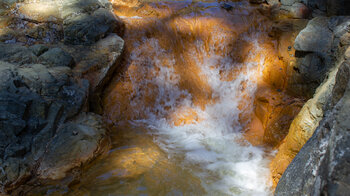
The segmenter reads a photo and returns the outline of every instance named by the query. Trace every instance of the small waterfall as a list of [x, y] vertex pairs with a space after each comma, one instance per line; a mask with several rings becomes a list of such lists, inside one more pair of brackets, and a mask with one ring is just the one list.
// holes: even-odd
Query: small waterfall
[[168, 153], [170, 160], [177, 160], [181, 167], [188, 169], [192, 174], [200, 179], [201, 183], [208, 195], [271, 195], [267, 154], [263, 148], [253, 146], [244, 140], [243, 131], [253, 111], [254, 94], [264, 64], [266, 51], [261, 46], [267, 36], [266, 30], [267, 26], [253, 8], [246, 1], [229, 3], [232, 8], [231, 12], [221, 8], [222, 4], [214, 2], [207, 3], [197, 2], [176, 1], [174, 2], [150, 3], [149, 14], [131, 15], [117, 13], [127, 22], [127, 30], [125, 38], [128, 49], [127, 70], [121, 80], [111, 85], [110, 91], [105, 99], [106, 112], [112, 122], [127, 122], [136, 127], [146, 127], [155, 138], [157, 144]]

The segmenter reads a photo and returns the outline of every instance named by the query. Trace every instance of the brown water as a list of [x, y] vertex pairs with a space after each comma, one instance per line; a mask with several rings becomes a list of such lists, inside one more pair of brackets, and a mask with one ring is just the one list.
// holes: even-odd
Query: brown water
[[[275, 62], [276, 43], [267, 36], [271, 23], [246, 1], [235, 1], [225, 4], [215, 1], [168, 1], [150, 2], [131, 0], [113, 1], [115, 13], [126, 23], [125, 41], [126, 50], [125, 72], [115, 78], [106, 91], [104, 102], [105, 116], [114, 127], [111, 140], [112, 144], [110, 152], [103, 156], [84, 169], [80, 182], [68, 188], [55, 185], [46, 194], [91, 195], [271, 195], [271, 184], [268, 166], [270, 154], [262, 147], [252, 146], [244, 136], [246, 126], [251, 120], [253, 113], [253, 100], [257, 85], [262, 79], [262, 70], [267, 64]], [[249, 134], [252, 138], [257, 135]]]

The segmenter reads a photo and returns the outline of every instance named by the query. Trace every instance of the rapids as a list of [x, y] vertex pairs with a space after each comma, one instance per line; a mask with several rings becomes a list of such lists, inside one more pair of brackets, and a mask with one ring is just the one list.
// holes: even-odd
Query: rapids
[[257, 86], [262, 79], [262, 73], [267, 60], [272, 54], [276, 44], [268, 35], [270, 23], [268, 19], [260, 14], [257, 9], [246, 1], [221, 2], [213, 1], [158, 1], [148, 2], [126, 0], [112, 2], [115, 13], [126, 23], [126, 29], [124, 37], [126, 45], [126, 55], [122, 74], [118, 74], [106, 90], [103, 100], [105, 115], [113, 126], [112, 139], [112, 148], [108, 154], [100, 158], [85, 169], [80, 183], [67, 192], [72, 194], [115, 195], [268, 195], [272, 195], [269, 167], [270, 152], [263, 147], [250, 144], [245, 135], [252, 118], [254, 97]]

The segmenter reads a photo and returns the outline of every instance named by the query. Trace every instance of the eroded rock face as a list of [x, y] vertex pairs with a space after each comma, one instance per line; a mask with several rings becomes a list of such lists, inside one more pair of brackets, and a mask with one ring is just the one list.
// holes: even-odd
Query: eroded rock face
[[[279, 151], [271, 164], [271, 170], [274, 182], [277, 183], [285, 170], [289, 164], [304, 145], [314, 133], [314, 132], [324, 117], [332, 109], [334, 104], [343, 96], [342, 94], [345, 90], [343, 83], [347, 83], [344, 76], [347, 71], [341, 64], [346, 58], [346, 52], [349, 46], [346, 42], [342, 41], [340, 38], [348, 35], [349, 33], [346, 27], [348, 26], [350, 19], [349, 17], [331, 17], [333, 18], [321, 19], [329, 21], [328, 25], [333, 33], [332, 32], [333, 37], [332, 46], [328, 50], [333, 51], [332, 55], [328, 64], [324, 66], [328, 66], [328, 70], [322, 78], [326, 78], [317, 89], [314, 96], [304, 105], [300, 112], [293, 121], [289, 129], [289, 132], [282, 145], [280, 146]], [[313, 61], [309, 61], [309, 63], [305, 63], [308, 67], [306, 73], [311, 74], [309, 73], [320, 74], [315, 70], [313, 68]], [[327, 50], [313, 49], [308, 46], [299, 48], [308, 48], [308, 50], [318, 50], [313, 52], [320, 55]], [[313, 42], [310, 33], [310, 41]], [[303, 57], [305, 59], [311, 57]], [[309, 82], [312, 78], [308, 78]], [[299, 192], [301, 195], [303, 192]]]
[[350, 190], [349, 186], [350, 166], [350, 151], [349, 147], [350, 137], [350, 126], [349, 122], [350, 118], [350, 89], [349, 76], [350, 65], [348, 61], [341, 65], [337, 74], [335, 87], [332, 92], [333, 97], [330, 98], [331, 102], [330, 105], [335, 107], [326, 112], [325, 116], [316, 130], [308, 142], [304, 146], [285, 171], [276, 189], [275, 195], [347, 195]]
[[[95, 92], [100, 92], [118, 66], [124, 47], [124, 42], [116, 33], [122, 32], [122, 23], [111, 11], [110, 2], [101, 0], [76, 1], [34, 1], [27, 0], [23, 1], [1, 1], [0, 6], [0, 194], [9, 193], [20, 185], [29, 180], [33, 182], [35, 178], [56, 180], [65, 177], [67, 172], [93, 159], [99, 154], [107, 138], [107, 130], [101, 116], [90, 112], [89, 102], [93, 104], [92, 94], [96, 100], [100, 97]], [[80, 16], [88, 16], [83, 19], [79, 20]]]

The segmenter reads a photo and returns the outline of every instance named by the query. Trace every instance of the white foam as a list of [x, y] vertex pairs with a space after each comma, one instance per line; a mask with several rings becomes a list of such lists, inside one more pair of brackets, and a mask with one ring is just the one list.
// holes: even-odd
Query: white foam
[[136, 16], [118, 16], [119, 18], [126, 19], [141, 19], [144, 17]]
[[[191, 94], [186, 91], [180, 90], [178, 86], [179, 78], [174, 71], [173, 64], [162, 66], [160, 59], [168, 58], [169, 62], [175, 63], [174, 57], [159, 46], [157, 38], [143, 40], [139, 47], [132, 52], [132, 61], [137, 62], [150, 62], [147, 69], [159, 67], [158, 76], [138, 82], [134, 81], [137, 89], [150, 83], [158, 85], [156, 106], [142, 109], [149, 114], [148, 118], [134, 121], [132, 123], [145, 123], [157, 136], [159, 145], [171, 155], [183, 157], [183, 167], [191, 168], [192, 172], [202, 180], [202, 184], [209, 195], [271, 195], [270, 188], [268, 162], [262, 149], [238, 142], [242, 137], [242, 126], [239, 122], [239, 116], [241, 112], [238, 107], [240, 101], [246, 101], [247, 105], [251, 105], [253, 100], [242, 100], [242, 90], [241, 83], [246, 81], [246, 94], [253, 96], [256, 89], [256, 78], [259, 74], [257, 68], [264, 60], [260, 62], [249, 62], [244, 64], [236, 64], [225, 54], [218, 56], [211, 52], [206, 54], [203, 43], [199, 40], [196, 45], [198, 50], [204, 54], [202, 59], [196, 59], [214, 92], [217, 102], [208, 106], [203, 110], [192, 103]], [[175, 126], [166, 120], [165, 116], [169, 111], [164, 107], [171, 107], [170, 112], [175, 112], [176, 108], [189, 107], [197, 112], [201, 121], [196, 123], [179, 126]], [[228, 70], [235, 66], [241, 66], [246, 68], [245, 73], [241, 73], [232, 81], [221, 81], [220, 69]], [[145, 56], [141, 51], [148, 50], [150, 45], [154, 49], [151, 52], [152, 58]], [[252, 40], [257, 50], [259, 50], [259, 45]], [[219, 68], [212, 68], [219, 63]], [[213, 37], [213, 39], [220, 39], [220, 37]]]

